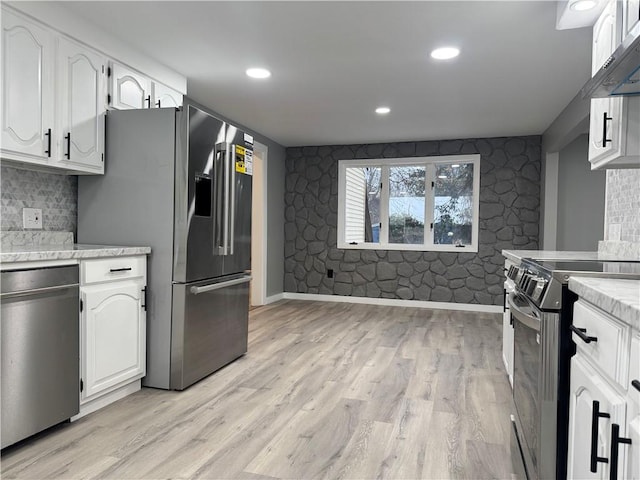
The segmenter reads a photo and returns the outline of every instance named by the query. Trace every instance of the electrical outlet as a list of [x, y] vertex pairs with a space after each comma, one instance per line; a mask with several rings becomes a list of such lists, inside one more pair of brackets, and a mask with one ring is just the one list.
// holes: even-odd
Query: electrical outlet
[[34, 208], [23, 208], [23, 228], [28, 229], [42, 229], [42, 210]]

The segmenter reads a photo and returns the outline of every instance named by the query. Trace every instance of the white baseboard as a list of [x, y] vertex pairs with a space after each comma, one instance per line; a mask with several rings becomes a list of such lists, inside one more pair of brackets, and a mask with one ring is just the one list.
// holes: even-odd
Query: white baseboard
[[432, 309], [439, 309], [465, 311], [479, 312], [484, 313], [502, 313], [504, 307], [493, 305], [469, 304], [464, 303], [440, 302], [378, 298], [315, 294], [285, 292], [269, 298], [279, 297], [275, 301], [282, 299], [313, 301], [319, 301], [345, 303], [353, 303], [374, 305], [395, 306]]
[[141, 390], [141, 380], [138, 379], [133, 382], [116, 389], [93, 400], [80, 405], [79, 412], [77, 415], [71, 418], [72, 422], [81, 418], [102, 408], [103, 408], [112, 403], [136, 392]]
[[284, 293], [280, 293], [278, 294], [266, 297], [264, 305], [267, 305], [284, 299]]

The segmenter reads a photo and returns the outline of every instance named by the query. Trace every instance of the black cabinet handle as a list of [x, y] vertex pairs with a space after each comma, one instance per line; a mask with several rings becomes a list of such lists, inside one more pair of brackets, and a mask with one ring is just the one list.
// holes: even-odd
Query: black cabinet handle
[[63, 155], [68, 159], [70, 159], [71, 141], [71, 133], [69, 132], [65, 137], [67, 144], [67, 152]]
[[146, 97], [145, 102], [149, 103], [147, 108], [151, 108], [151, 97], [150, 95]]
[[600, 418], [610, 418], [610, 414], [606, 413], [600, 412], [599, 407], [599, 401], [594, 400], [592, 407], [592, 418], [591, 441], [590, 464], [590, 470], [593, 474], [597, 472], [597, 463], [609, 463], [607, 458], [597, 456], [598, 439], [599, 421]]
[[631, 384], [636, 390], [640, 391], [640, 380], [633, 380], [632, 379]]
[[127, 271], [131, 271], [132, 269], [131, 267], [128, 267], [124, 268], [110, 269], [111, 274], [112, 273], [115, 272]]
[[144, 309], [144, 311], [147, 311], [147, 289], [146, 285], [143, 289], [142, 287], [143, 299], [143, 303], [140, 307]]
[[158, 100], [155, 105], [159, 108], [161, 108], [161, 100]]
[[570, 326], [571, 331], [572, 331], [578, 335], [582, 341], [586, 343], [597, 342], [597, 337], [589, 336], [586, 333], [587, 330], [584, 328], [580, 328], [573, 325]]
[[507, 307], [507, 293], [506, 288], [504, 288], [503, 307], [503, 313], [506, 313]]
[[612, 142], [612, 140], [611, 139], [607, 139], [606, 134], [607, 121], [612, 120], [614, 118], [607, 116], [607, 112], [603, 112], [603, 118], [602, 139], [602, 146], [605, 147], [608, 142]]
[[619, 444], [630, 444], [633, 442], [628, 438], [620, 437], [619, 432], [619, 425], [614, 423], [611, 428], [611, 441], [610, 458], [611, 462], [610, 465], [609, 476], [610, 480], [617, 480], [618, 474], [618, 464]]
[[52, 131], [50, 127], [44, 135], [48, 137], [47, 140], [47, 149], [43, 152], [49, 157], [51, 157], [51, 133]]

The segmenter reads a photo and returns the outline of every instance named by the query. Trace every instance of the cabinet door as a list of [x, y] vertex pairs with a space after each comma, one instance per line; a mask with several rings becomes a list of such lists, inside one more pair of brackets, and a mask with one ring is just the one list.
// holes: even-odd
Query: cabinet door
[[172, 107], [176, 108], [182, 106], [183, 100], [183, 95], [167, 86], [157, 83], [153, 83], [154, 97], [154, 105], [159, 108], [168, 107]]
[[105, 94], [105, 84], [104, 80], [105, 58], [90, 50], [73, 42], [60, 38], [58, 46], [58, 79], [59, 101], [58, 106], [59, 132], [58, 165], [93, 173], [103, 173]]
[[[503, 360], [511, 386], [513, 387], [513, 366], [514, 344], [514, 335], [513, 326], [511, 320], [511, 313], [507, 303], [507, 298], [509, 293], [513, 292], [515, 287], [513, 281], [507, 277], [504, 284], [504, 291], [503, 328], [503, 342], [502, 346]], [[505, 260], [505, 266], [504, 270], [505, 274], [514, 263], [509, 260]]]
[[623, 37], [630, 33], [633, 28], [637, 26], [640, 22], [640, 0], [626, 0], [622, 3], [624, 4], [623, 21], [624, 28], [623, 29]]
[[125, 281], [82, 287], [81, 291], [84, 304], [82, 316], [82, 355], [84, 388], [82, 394], [81, 402], [91, 397], [108, 392], [110, 388], [125, 384], [145, 375], [145, 353], [146, 335], [145, 314], [141, 302], [144, 285], [142, 281]]
[[53, 140], [50, 133], [54, 128], [53, 65], [53, 36], [46, 30], [38, 25], [23, 18], [6, 9], [2, 9], [2, 68], [0, 89], [2, 93], [2, 126], [1, 143], [4, 157], [45, 165], [52, 154]]
[[622, 467], [618, 469], [624, 472], [623, 479], [640, 479], [640, 332], [636, 332], [632, 335], [630, 362], [630, 371], [627, 401], [627, 409], [628, 425], [627, 437], [631, 439], [631, 445], [621, 445], [621, 449], [625, 448], [628, 453], [626, 468]]
[[[621, 433], [624, 434], [625, 414], [625, 400], [610, 387], [603, 378], [596, 373], [579, 351], [571, 360], [570, 401], [568, 464], [568, 471], [567, 478], [584, 480], [593, 479], [609, 479], [609, 464], [600, 462], [596, 464], [596, 472], [591, 472], [591, 464], [592, 444], [594, 429], [594, 421], [597, 427], [596, 444], [595, 454], [599, 457], [609, 459], [610, 451], [611, 425], [615, 423], [621, 426]], [[599, 412], [609, 417], [601, 416], [594, 418], [594, 402], [598, 402]], [[620, 460], [624, 464], [624, 452], [621, 451]]]
[[151, 93], [151, 81], [146, 77], [128, 68], [113, 62], [111, 69], [110, 87], [111, 91], [111, 101], [110, 106], [116, 109], [136, 109], [149, 108], [152, 100]]
[[[596, 163], [604, 158], [620, 155], [620, 139], [622, 98], [608, 98], [591, 99], [589, 143], [589, 159], [591, 163]], [[616, 1], [610, 1], [605, 8], [593, 28], [592, 63], [592, 75], [600, 69], [619, 43], [618, 17], [617, 12], [618, 6]]]

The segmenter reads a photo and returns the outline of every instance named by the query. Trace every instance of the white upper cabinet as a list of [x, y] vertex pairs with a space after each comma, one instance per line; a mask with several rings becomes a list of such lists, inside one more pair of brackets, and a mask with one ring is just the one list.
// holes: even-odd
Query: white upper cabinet
[[1, 82], [2, 102], [2, 157], [9, 161], [45, 168], [63, 169], [72, 174], [92, 173], [103, 174], [104, 130], [104, 58], [87, 47], [82, 46], [11, 10], [3, 7], [2, 12], [2, 40], [3, 46]]
[[47, 164], [55, 143], [52, 137], [54, 128], [53, 61], [54, 41], [51, 33], [37, 24], [3, 8], [2, 15], [2, 43], [3, 49], [1, 83], [0, 88], [2, 92], [2, 153], [4, 158], [39, 164]]
[[629, 34], [633, 28], [640, 24], [640, 0], [625, 0], [623, 3], [623, 36]]
[[183, 95], [177, 91], [160, 83], [153, 83], [153, 103], [155, 107], [159, 108], [172, 107], [176, 108], [182, 106], [183, 100]]
[[150, 79], [139, 73], [127, 67], [114, 62], [111, 64], [110, 81], [110, 107], [121, 110], [149, 108], [152, 104], [152, 85]]
[[150, 108], [173, 107], [178, 107], [182, 106], [182, 94], [174, 89], [160, 83], [154, 82], [148, 77], [132, 69], [117, 63], [112, 63], [110, 73], [110, 107], [117, 110]]
[[[609, 97], [591, 99], [589, 142], [589, 160], [593, 169], [605, 168], [640, 167], [640, 134], [640, 97]], [[605, 8], [593, 28], [592, 63], [592, 74], [596, 73], [603, 65], [622, 40], [622, 21], [621, 4], [615, 0], [611, 0]]]
[[58, 45], [58, 90], [59, 94], [58, 111], [58, 129], [60, 133], [58, 137], [58, 164], [68, 168], [104, 173], [104, 122], [106, 97], [104, 75], [106, 58], [74, 42], [61, 38]]

